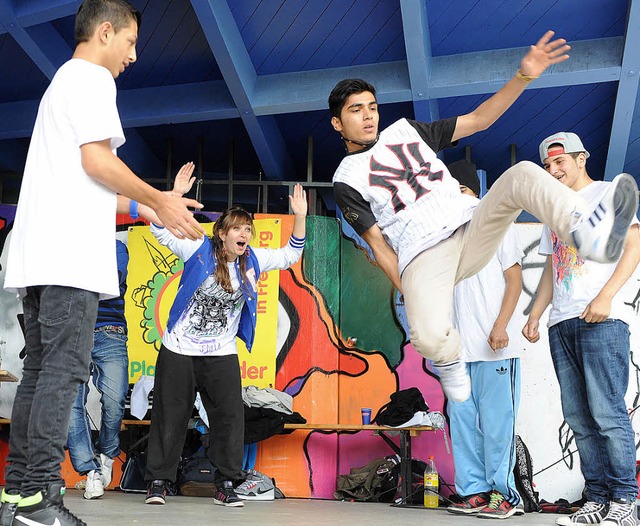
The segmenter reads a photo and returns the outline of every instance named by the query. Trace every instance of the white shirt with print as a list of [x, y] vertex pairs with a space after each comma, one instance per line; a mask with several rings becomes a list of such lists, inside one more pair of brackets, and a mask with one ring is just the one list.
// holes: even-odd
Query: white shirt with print
[[[164, 333], [162, 342], [166, 348], [178, 354], [193, 356], [219, 356], [237, 354], [236, 337], [238, 332], [241, 312], [245, 301], [240, 285], [234, 263], [227, 263], [233, 292], [226, 292], [216, 281], [212, 272], [198, 288], [189, 303], [171, 330]], [[258, 248], [250, 247], [258, 260], [261, 273], [277, 269], [286, 269], [298, 261], [302, 253], [302, 248], [294, 248], [289, 242], [285, 247], [277, 249]], [[165, 229], [152, 224], [151, 230], [161, 244], [166, 246], [185, 262], [195, 253], [204, 241], [200, 240], [178, 239]], [[250, 276], [248, 281], [256, 294], [259, 276]]]
[[[549, 318], [549, 327], [568, 319], [579, 317], [590, 302], [596, 297], [615, 271], [617, 263], [601, 263], [582, 259], [578, 254], [576, 249], [563, 241], [545, 225], [541, 237], [539, 253], [543, 255], [551, 255], [552, 259], [553, 283], [553, 298]], [[594, 210], [606, 191], [610, 182], [594, 181], [577, 192], [587, 201], [589, 210]], [[622, 298], [616, 295], [613, 300], [609, 318], [618, 319], [629, 322], [629, 309], [624, 306]], [[632, 224], [638, 224], [638, 219], [634, 218]]]

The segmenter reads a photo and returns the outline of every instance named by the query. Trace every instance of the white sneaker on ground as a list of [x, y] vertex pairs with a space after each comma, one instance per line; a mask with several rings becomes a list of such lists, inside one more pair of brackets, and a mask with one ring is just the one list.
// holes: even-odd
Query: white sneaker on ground
[[636, 526], [637, 522], [635, 517], [636, 509], [636, 503], [634, 499], [632, 502], [626, 501], [617, 501], [615, 500], [610, 502], [608, 513], [601, 522], [601, 526]]
[[556, 524], [560, 526], [572, 526], [578, 524], [599, 524], [604, 518], [608, 511], [608, 505], [599, 504], [592, 501], [588, 501], [577, 511], [570, 515], [565, 515], [560, 517], [556, 520]]
[[275, 491], [272, 479], [265, 475], [255, 470], [252, 470], [247, 473], [247, 479], [235, 489], [235, 491], [238, 497], [243, 500], [252, 500], [263, 501], [274, 500], [275, 496]]
[[603, 263], [610, 263], [618, 260], [622, 252], [628, 228], [638, 209], [638, 187], [634, 179], [631, 175], [624, 173], [615, 177], [600, 202], [590, 216], [581, 218], [572, 230], [572, 235], [579, 254], [583, 258]]
[[112, 471], [113, 467], [114, 459], [110, 458], [107, 456], [101, 453], [100, 456], [101, 467], [101, 471], [104, 487], [107, 488], [111, 482], [112, 478]]
[[95, 499], [99, 498], [104, 495], [104, 482], [101, 473], [96, 470], [91, 470], [87, 475], [85, 490], [83, 495], [85, 499]]
[[451, 401], [460, 403], [466, 401], [469, 397], [471, 393], [471, 385], [470, 378], [467, 371], [465, 363], [458, 361], [445, 364], [433, 364], [439, 375], [442, 388], [446, 397]]

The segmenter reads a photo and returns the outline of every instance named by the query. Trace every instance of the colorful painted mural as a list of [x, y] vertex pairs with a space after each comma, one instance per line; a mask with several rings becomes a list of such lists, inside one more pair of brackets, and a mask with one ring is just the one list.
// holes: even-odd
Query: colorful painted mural
[[[408, 341], [402, 302], [355, 233], [341, 230], [338, 220], [324, 217], [308, 217], [306, 249], [301, 262], [278, 275], [276, 285], [270, 284], [272, 299], [271, 330], [275, 330], [267, 346], [268, 357], [246, 365], [256, 374], [264, 364], [275, 364], [269, 384], [294, 396], [294, 408], [311, 423], [360, 423], [360, 408], [372, 407], [374, 415], [394, 391], [414, 386], [420, 389], [431, 410], [446, 412], [446, 403], [436, 376]], [[550, 360], [545, 330], [542, 341], [534, 345], [523, 342], [522, 376], [523, 384], [518, 430], [532, 453], [537, 487], [544, 500], [576, 499], [582, 488], [578, 457], [560, 410], [559, 391]], [[273, 477], [287, 496], [332, 498], [337, 476], [377, 458], [394, 453], [384, 441], [369, 431], [332, 433], [313, 431], [298, 431], [276, 436], [259, 443], [257, 468]], [[134, 379], [144, 371], [149, 373], [155, 360], [155, 343], [162, 328], [170, 286], [180, 273], [181, 263], [157, 246], [146, 228], [137, 226], [117, 235], [128, 240], [131, 257], [127, 315], [130, 323], [131, 373]], [[18, 355], [24, 344], [18, 316], [22, 309], [15, 296], [0, 290], [0, 349], [3, 367], [19, 374], [21, 364]], [[516, 311], [523, 325], [543, 268], [543, 258], [536, 253], [541, 225], [525, 224], [517, 225], [526, 255], [524, 263], [524, 290]], [[640, 273], [636, 273], [621, 292], [631, 314], [633, 365], [628, 400], [630, 409], [636, 407], [640, 388], [640, 370], [634, 362], [640, 351], [638, 324], [640, 289]], [[453, 484], [453, 464], [444, 432], [424, 433], [413, 440], [413, 457], [423, 459], [433, 454], [443, 480]], [[286, 242], [292, 229], [292, 217], [257, 215], [258, 224], [265, 225], [262, 241], [278, 246]], [[0, 205], [0, 282], [4, 279], [6, 252], [15, 208]], [[16, 385], [4, 384], [0, 392], [0, 418], [9, 416]], [[158, 303], [155, 286], [162, 281], [161, 292], [168, 295]], [[250, 378], [248, 367], [245, 382], [258, 385], [259, 378]], [[156, 306], [150, 303], [155, 294]]]

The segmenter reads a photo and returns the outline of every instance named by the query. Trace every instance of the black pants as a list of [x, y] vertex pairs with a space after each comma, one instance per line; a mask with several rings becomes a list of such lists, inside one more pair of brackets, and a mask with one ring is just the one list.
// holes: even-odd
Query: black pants
[[210, 444], [208, 455], [211, 461], [217, 468], [217, 480], [232, 480], [240, 478], [243, 461], [244, 447], [244, 408], [238, 356], [202, 357], [185, 356], [172, 352], [162, 346], [156, 364], [153, 402], [145, 481], [162, 479], [175, 482], [178, 465], [185, 441], [188, 423], [192, 413], [196, 392], [199, 392], [209, 419], [210, 429]]

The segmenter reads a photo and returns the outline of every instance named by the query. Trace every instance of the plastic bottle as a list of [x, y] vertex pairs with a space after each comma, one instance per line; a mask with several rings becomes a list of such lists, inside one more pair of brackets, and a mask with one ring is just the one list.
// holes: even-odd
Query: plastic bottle
[[429, 456], [424, 474], [424, 506], [427, 508], [437, 508], [439, 500], [439, 476], [435, 465], [434, 456]]

